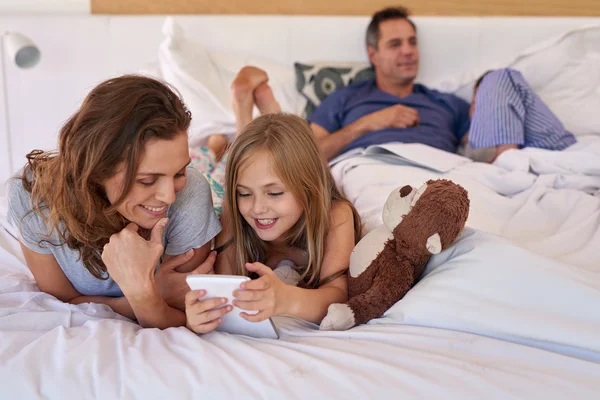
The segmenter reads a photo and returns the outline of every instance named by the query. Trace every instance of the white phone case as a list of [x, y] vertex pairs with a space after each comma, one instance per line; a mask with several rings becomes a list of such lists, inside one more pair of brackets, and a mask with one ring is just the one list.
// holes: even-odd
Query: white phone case
[[270, 318], [260, 322], [251, 322], [244, 319], [240, 316], [240, 312], [246, 312], [252, 315], [253, 311], [245, 311], [233, 306], [232, 301], [234, 300], [233, 293], [235, 290], [240, 288], [240, 284], [251, 279], [243, 276], [225, 275], [217, 275], [191, 274], [186, 277], [186, 281], [191, 290], [205, 290], [206, 294], [203, 299], [222, 297], [227, 299], [227, 303], [224, 306], [228, 304], [232, 305], [233, 309], [222, 317], [223, 321], [216, 330], [235, 334], [244, 335], [259, 338], [264, 338], [279, 339], [278, 331]]

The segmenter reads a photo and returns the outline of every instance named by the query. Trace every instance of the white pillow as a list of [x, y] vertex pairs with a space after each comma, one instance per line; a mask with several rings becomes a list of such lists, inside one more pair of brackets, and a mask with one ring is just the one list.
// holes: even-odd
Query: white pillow
[[487, 233], [467, 228], [455, 244], [438, 255], [433, 256], [427, 266], [423, 279], [401, 300], [388, 310], [382, 318], [374, 320], [370, 323], [398, 323], [447, 329], [468, 332], [528, 344], [569, 346], [600, 353], [600, 312], [597, 306], [600, 302], [600, 283], [598, 276], [600, 269], [590, 270], [560, 263], [515, 246], [507, 240]]
[[236, 129], [233, 113], [225, 104], [227, 87], [220, 74], [204, 47], [186, 40], [180, 27], [171, 18], [167, 18], [163, 26], [164, 40], [159, 47], [158, 60], [161, 77], [167, 82], [171, 84], [178, 90], [192, 115], [191, 134], [204, 136], [217, 132], [232, 132]]
[[[232, 97], [230, 87], [236, 75], [243, 66], [251, 65], [265, 70], [269, 76], [269, 84], [284, 112], [295, 112], [298, 108], [298, 104], [302, 99], [295, 89], [295, 73], [292, 65], [288, 66], [258, 57], [239, 53], [219, 51], [208, 51], [202, 44], [186, 39], [182, 28], [170, 17], [165, 20], [163, 27], [165, 38], [159, 49], [159, 61], [160, 73], [163, 79], [177, 88], [187, 106], [192, 113], [191, 136], [203, 138], [213, 133], [235, 134], [235, 118], [232, 108]], [[258, 111], [255, 107], [254, 116], [258, 116]]]
[[466, 99], [471, 99], [473, 86], [477, 78], [487, 70], [508, 67], [521, 71], [534, 90], [557, 116], [569, 131], [578, 136], [594, 134], [600, 136], [600, 73], [600, 25], [576, 29], [532, 47], [506, 63], [489, 64], [466, 72], [460, 76], [443, 80], [432, 85], [442, 90], [450, 91]]
[[600, 134], [600, 26], [571, 32], [556, 42], [521, 55], [512, 63], [511, 67], [521, 71], [536, 92], [563, 123], [566, 129], [577, 135]]

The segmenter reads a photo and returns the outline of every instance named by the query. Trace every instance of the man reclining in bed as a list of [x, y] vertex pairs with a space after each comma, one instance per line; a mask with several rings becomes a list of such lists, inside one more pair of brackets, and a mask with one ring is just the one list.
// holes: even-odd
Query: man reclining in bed
[[397, 141], [411, 143], [421, 143], [450, 152], [455, 152], [459, 143], [469, 128], [469, 104], [455, 95], [435, 91], [415, 82], [419, 65], [419, 53], [415, 25], [408, 17], [408, 11], [400, 6], [379, 11], [374, 14], [366, 32], [366, 43], [369, 59], [375, 70], [375, 79], [357, 82], [341, 88], [330, 94], [308, 118], [324, 155], [329, 160], [341, 153], [357, 148]]
[[553, 150], [561, 150], [576, 142], [574, 136], [566, 131], [558, 119], [531, 89], [521, 74], [513, 70], [500, 70], [492, 72], [484, 79], [479, 91], [476, 110], [470, 123], [469, 105], [463, 100], [451, 94], [438, 92], [415, 82], [419, 64], [419, 54], [415, 24], [409, 19], [407, 10], [401, 7], [393, 7], [376, 12], [367, 28], [366, 41], [368, 56], [375, 70], [376, 79], [358, 82], [339, 89], [327, 97], [308, 118], [324, 155], [329, 159], [354, 148], [396, 141], [411, 143], [421, 143], [454, 153], [460, 143], [469, 142], [471, 148], [492, 148], [490, 162], [506, 149], [521, 147], [535, 147]]
[[[375, 79], [356, 82], [338, 89], [324, 99], [320, 105], [308, 118], [322, 153], [329, 160], [352, 149], [392, 142], [421, 143], [449, 152], [456, 152], [460, 144], [465, 146], [464, 154], [479, 161], [493, 162], [501, 153], [511, 148], [534, 147], [551, 150], [562, 150], [576, 142], [574, 137], [534, 92], [518, 71], [507, 69], [492, 71], [478, 80], [472, 105], [452, 94], [433, 90], [415, 82], [418, 71], [419, 57], [415, 23], [409, 19], [407, 10], [402, 7], [390, 7], [374, 13], [366, 33], [366, 42], [369, 59], [375, 70]], [[245, 126], [251, 116], [241, 117], [239, 110], [246, 102], [259, 104], [261, 111], [277, 112], [280, 108], [269, 86], [267, 73], [255, 67], [243, 67], [232, 86], [237, 125]], [[214, 153], [223, 154], [227, 142], [223, 135], [215, 135], [222, 144]]]

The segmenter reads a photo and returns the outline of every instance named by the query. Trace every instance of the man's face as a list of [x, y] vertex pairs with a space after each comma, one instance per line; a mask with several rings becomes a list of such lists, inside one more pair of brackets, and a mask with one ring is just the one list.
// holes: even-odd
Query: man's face
[[407, 84], [414, 81], [418, 73], [419, 55], [417, 44], [416, 32], [410, 23], [404, 19], [394, 19], [382, 22], [379, 26], [379, 35], [378, 48], [368, 47], [369, 58], [371, 62], [375, 67], [378, 80], [382, 79], [395, 84]]

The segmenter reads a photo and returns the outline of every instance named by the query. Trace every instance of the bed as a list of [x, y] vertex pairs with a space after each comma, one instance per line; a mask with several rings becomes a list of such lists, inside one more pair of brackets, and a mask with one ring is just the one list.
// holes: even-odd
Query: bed
[[[381, 223], [381, 207], [392, 188], [406, 184], [418, 185], [431, 178], [446, 177], [466, 187], [471, 199], [471, 213], [465, 231], [453, 246], [430, 259], [423, 279], [381, 318], [344, 332], [325, 332], [304, 321], [286, 317], [275, 318], [282, 337], [278, 340], [256, 339], [217, 332], [199, 337], [184, 328], [144, 329], [100, 304], [67, 305], [38, 290], [10, 229], [0, 229], [0, 382], [5, 398], [262, 398], [478, 398], [597, 398], [600, 388], [600, 250], [600, 132], [592, 115], [585, 126], [578, 117], [568, 119], [578, 131], [579, 145], [562, 154], [527, 150], [506, 152], [492, 165], [467, 161], [442, 174], [413, 164], [393, 165], [368, 157], [351, 157], [331, 167], [337, 182], [362, 215], [364, 234]], [[268, 68], [285, 111], [303, 114], [307, 99], [297, 91], [292, 61], [317, 61], [362, 64], [358, 28], [363, 29], [365, 19], [272, 18], [257, 28], [257, 18], [191, 17], [139, 22], [140, 31], [164, 29], [155, 47], [157, 59], [141, 72], [159, 75], [179, 87], [195, 118], [191, 139], [199, 144], [210, 131], [231, 132], [232, 116], [228, 108], [227, 85], [238, 65], [249, 62]], [[555, 49], [570, 49], [570, 64], [561, 67], [591, 68], [586, 77], [588, 83], [595, 77], [593, 43], [600, 35], [583, 20], [422, 18], [418, 29], [424, 33], [423, 47], [429, 51], [423, 62], [447, 59], [446, 67], [426, 66], [420, 80], [468, 98], [469, 86], [482, 70], [502, 64], [535, 69], [541, 55], [556, 57]], [[269, 32], [314, 26], [316, 20], [332, 22], [339, 33], [328, 39], [351, 43], [345, 59], [341, 50], [311, 52], [294, 34], [270, 38]], [[450, 28], [460, 49], [466, 40], [478, 49], [468, 54], [470, 69], [461, 69], [453, 51], [432, 54], [432, 42]], [[202, 35], [217, 25], [226, 30], [245, 20], [249, 38], [218, 37], [201, 47], [190, 45], [190, 37], [201, 43]], [[582, 94], [568, 91], [552, 98], [559, 80], [554, 74], [535, 83], [553, 105]], [[499, 44], [498, 31], [529, 29], [534, 32], [525, 44], [508, 34]], [[261, 39], [281, 44], [260, 55], [256, 45], [243, 54], [240, 48]], [[570, 40], [575, 40], [581, 53], [593, 55], [579, 63]], [[0, 198], [0, 219], [5, 215], [6, 199]], [[586, 91], [592, 106], [596, 91]], [[314, 39], [317, 33], [308, 31], [304, 40]]]

